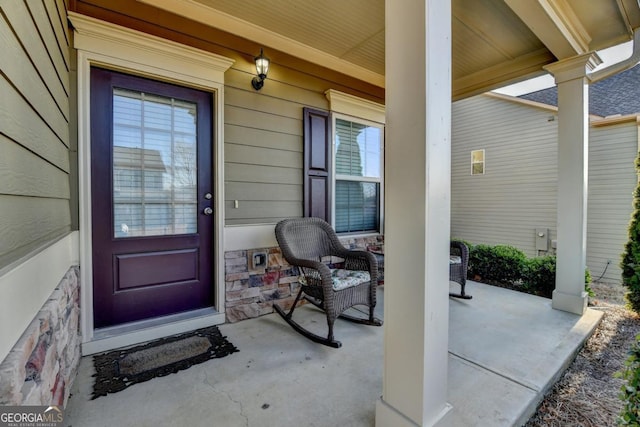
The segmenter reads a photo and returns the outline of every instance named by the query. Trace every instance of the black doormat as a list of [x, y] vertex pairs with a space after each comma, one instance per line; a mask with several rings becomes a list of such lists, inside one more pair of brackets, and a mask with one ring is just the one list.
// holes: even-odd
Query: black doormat
[[94, 364], [96, 372], [92, 399], [123, 390], [131, 385], [147, 381], [153, 378], [169, 375], [214, 358], [224, 357], [239, 350], [222, 336], [217, 327], [213, 326], [194, 331], [160, 339], [141, 345], [121, 350], [116, 350], [94, 356]]

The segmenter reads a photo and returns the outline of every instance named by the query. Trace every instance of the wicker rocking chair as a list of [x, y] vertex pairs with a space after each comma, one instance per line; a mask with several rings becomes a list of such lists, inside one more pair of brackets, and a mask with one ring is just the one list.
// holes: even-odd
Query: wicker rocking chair
[[473, 297], [465, 293], [466, 280], [469, 256], [469, 249], [462, 241], [450, 241], [450, 263], [449, 280], [456, 282], [461, 286], [461, 293], [448, 293], [452, 297], [466, 299], [470, 299]]
[[[333, 328], [335, 319], [339, 317], [351, 321], [368, 325], [381, 326], [383, 322], [373, 316], [376, 303], [377, 263], [374, 254], [364, 251], [347, 250], [338, 239], [336, 233], [329, 224], [318, 218], [293, 218], [282, 220], [276, 225], [275, 234], [283, 255], [287, 262], [293, 266], [298, 267], [300, 275], [300, 289], [290, 310], [286, 312], [275, 303], [274, 308], [281, 317], [299, 333], [315, 342], [336, 348], [341, 347], [341, 342], [334, 339]], [[293, 320], [292, 316], [296, 306], [303, 294], [305, 299], [321, 309], [327, 314], [328, 333], [326, 338], [312, 333]], [[368, 318], [361, 318], [347, 315], [342, 312], [355, 305], [364, 305], [369, 307]], [[323, 262], [332, 256], [344, 259], [342, 268], [332, 268]]]

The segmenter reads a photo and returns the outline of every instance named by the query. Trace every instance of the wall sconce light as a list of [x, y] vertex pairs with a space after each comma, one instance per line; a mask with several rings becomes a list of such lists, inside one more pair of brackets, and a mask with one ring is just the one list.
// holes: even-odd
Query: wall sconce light
[[263, 55], [263, 50], [261, 47], [260, 55], [254, 58], [257, 72], [257, 76], [252, 79], [252, 85], [255, 90], [259, 90], [263, 87], [268, 71], [270, 62], [269, 58], [268, 58]]

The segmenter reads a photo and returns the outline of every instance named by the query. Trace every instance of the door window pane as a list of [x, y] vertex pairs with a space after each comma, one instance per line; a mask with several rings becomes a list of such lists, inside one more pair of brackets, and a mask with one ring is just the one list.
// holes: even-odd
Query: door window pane
[[196, 104], [142, 92], [116, 88], [113, 95], [113, 177], [114, 237], [129, 237], [188, 234], [197, 232], [197, 195]]

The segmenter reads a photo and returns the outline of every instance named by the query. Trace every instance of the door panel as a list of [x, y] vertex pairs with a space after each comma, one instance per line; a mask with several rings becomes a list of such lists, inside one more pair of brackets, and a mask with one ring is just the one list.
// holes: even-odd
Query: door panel
[[92, 213], [94, 324], [97, 328], [207, 307], [213, 305], [213, 220], [212, 97], [210, 93], [92, 67], [91, 74]]
[[[193, 249], [158, 252], [150, 252], [134, 254], [123, 254], [115, 255], [115, 284], [114, 288], [116, 292], [141, 287], [152, 286], [175, 282], [182, 282], [198, 279], [198, 249]], [[140, 269], [140, 265], [145, 265], [147, 269]]]

